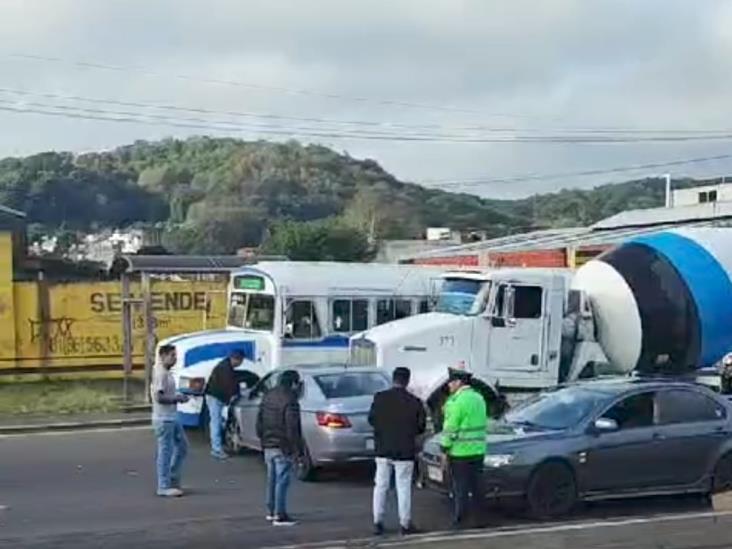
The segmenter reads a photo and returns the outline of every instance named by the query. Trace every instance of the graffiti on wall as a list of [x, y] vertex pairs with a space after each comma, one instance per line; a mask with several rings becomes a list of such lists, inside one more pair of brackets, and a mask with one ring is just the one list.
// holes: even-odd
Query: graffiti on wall
[[74, 332], [75, 319], [66, 317], [44, 320], [38, 320], [28, 319], [30, 330], [30, 343], [38, 343], [47, 345], [47, 352], [52, 355], [73, 356], [118, 355], [122, 353], [123, 347], [121, 338], [117, 335], [98, 336], [92, 335], [82, 335], [83, 332]]

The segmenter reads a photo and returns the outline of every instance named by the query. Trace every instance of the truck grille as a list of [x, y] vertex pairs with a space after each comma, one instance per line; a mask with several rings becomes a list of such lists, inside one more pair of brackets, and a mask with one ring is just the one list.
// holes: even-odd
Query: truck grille
[[350, 364], [357, 366], [368, 366], [372, 367], [376, 366], [376, 351], [374, 342], [364, 338], [360, 338], [352, 342], [350, 352]]

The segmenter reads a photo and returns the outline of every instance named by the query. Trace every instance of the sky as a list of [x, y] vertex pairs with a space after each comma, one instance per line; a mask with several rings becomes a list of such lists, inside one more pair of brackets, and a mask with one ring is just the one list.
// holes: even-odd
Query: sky
[[[19, 156], [52, 149], [79, 152], [107, 149], [141, 139], [210, 135], [320, 143], [359, 158], [372, 158], [402, 180], [490, 197], [507, 198], [662, 174], [710, 177], [732, 173], [732, 158], [583, 176], [561, 175], [732, 154], [727, 129], [732, 135], [732, 2], [717, 0], [223, 0], [1, 0], [0, 13], [0, 156]], [[601, 135], [620, 129], [632, 137], [624, 142], [526, 142], [516, 136]], [[650, 142], [631, 138], [651, 134], [664, 136], [717, 131], [722, 139]]]

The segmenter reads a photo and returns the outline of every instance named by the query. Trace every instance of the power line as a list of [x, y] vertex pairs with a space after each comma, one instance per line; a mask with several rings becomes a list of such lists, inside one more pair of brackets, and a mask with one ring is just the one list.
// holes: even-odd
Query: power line
[[304, 127], [286, 128], [266, 125], [246, 124], [229, 121], [216, 121], [198, 118], [184, 118], [137, 112], [86, 108], [63, 105], [55, 105], [37, 102], [26, 102], [19, 106], [17, 102], [0, 100], [0, 104], [7, 105], [1, 109], [9, 112], [55, 116], [64, 116], [78, 119], [101, 120], [112, 122], [139, 123], [191, 128], [214, 131], [245, 132], [293, 137], [308, 137], [355, 140], [373, 140], [399, 142], [423, 142], [469, 144], [511, 143], [560, 144], [608, 144], [619, 143], [709, 141], [732, 140], [732, 133], [719, 133], [696, 135], [620, 136], [598, 136], [588, 135], [566, 136], [562, 135], [508, 136], [502, 137], [464, 136], [445, 134], [402, 134], [382, 131], [338, 130]]
[[722, 133], [732, 133], [732, 129], [708, 129], [704, 130], [669, 128], [662, 129], [607, 127], [522, 128], [500, 127], [482, 125], [466, 126], [446, 126], [438, 124], [408, 124], [378, 121], [344, 120], [315, 117], [301, 117], [264, 113], [208, 109], [197, 107], [187, 107], [165, 103], [137, 101], [128, 101], [76, 95], [33, 91], [0, 87], [0, 93], [22, 97], [32, 97], [106, 105], [112, 105], [148, 109], [157, 109], [166, 111], [225, 116], [283, 121], [292, 121], [341, 126], [362, 126], [386, 130], [396, 129], [415, 130], [469, 131], [480, 131], [502, 133], [519, 133], [564, 132], [610, 134], [673, 134], [704, 135]]
[[[539, 174], [531, 174], [499, 178], [468, 179], [460, 181], [454, 180], [424, 180], [419, 183], [430, 188], [437, 188], [456, 187], [518, 182], [540, 180], [611, 174], [671, 167], [675, 166], [723, 160], [732, 158], [732, 153], [723, 155], [711, 156], [661, 162], [642, 164], [604, 169], [599, 169], [559, 173]], [[438, 183], [437, 186], [431, 183]]]
[[458, 112], [468, 114], [481, 114], [492, 117], [523, 118], [527, 116], [501, 113], [487, 114], [474, 110], [439, 105], [419, 103], [388, 99], [381, 99], [322, 92], [312, 90], [265, 85], [239, 81], [218, 79], [184, 74], [168, 74], [143, 67], [125, 66], [94, 62], [65, 59], [64, 58], [24, 53], [6, 54], [12, 58], [65, 64], [88, 69], [122, 72], [134, 72], [151, 76], [177, 79], [208, 84], [223, 85], [265, 91], [322, 98], [332, 100], [349, 101], [363, 103], [372, 103], [386, 106], [450, 112]]

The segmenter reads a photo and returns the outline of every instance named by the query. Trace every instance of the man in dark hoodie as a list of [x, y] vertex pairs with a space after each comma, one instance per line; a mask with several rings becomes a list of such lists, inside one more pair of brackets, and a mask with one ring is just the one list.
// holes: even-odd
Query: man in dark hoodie
[[234, 398], [239, 395], [239, 387], [235, 371], [243, 363], [244, 353], [239, 349], [234, 350], [214, 368], [206, 386], [205, 393], [206, 404], [208, 409], [210, 424], [210, 432], [211, 454], [215, 459], [224, 459], [228, 457], [223, 448], [223, 431], [224, 427], [223, 414], [224, 407], [230, 404]]
[[411, 519], [412, 482], [415, 460], [418, 450], [418, 437], [426, 431], [426, 415], [424, 406], [420, 399], [408, 392], [411, 373], [409, 369], [404, 367], [397, 367], [393, 373], [393, 388], [375, 394], [368, 418], [369, 423], [374, 427], [376, 458], [376, 468], [373, 501], [374, 533], [381, 536], [384, 532], [384, 517], [387, 496], [393, 471], [397, 495], [400, 526], [402, 535], [408, 535], [416, 532]]
[[280, 374], [277, 386], [265, 394], [260, 405], [256, 425], [256, 431], [262, 445], [267, 471], [267, 518], [276, 526], [291, 526], [297, 523], [288, 515], [286, 501], [293, 468], [297, 459], [304, 454], [304, 444], [302, 436], [299, 402], [301, 383], [298, 371], [286, 370]]

